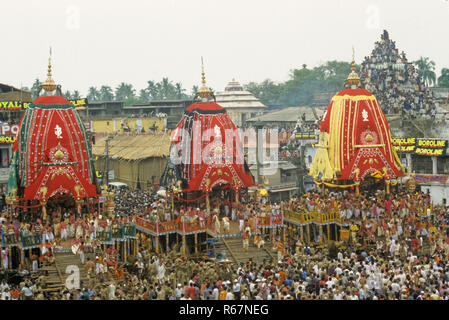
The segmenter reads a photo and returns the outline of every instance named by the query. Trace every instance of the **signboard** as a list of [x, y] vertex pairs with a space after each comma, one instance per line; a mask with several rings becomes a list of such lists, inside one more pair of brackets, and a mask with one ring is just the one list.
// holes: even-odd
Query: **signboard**
[[0, 144], [11, 144], [15, 142], [16, 136], [17, 133], [19, 129], [19, 125], [13, 125], [11, 126], [7, 124], [2, 124], [4, 125], [0, 125]]
[[[0, 101], [0, 111], [13, 111], [24, 110], [29, 107], [30, 102], [25, 102], [14, 100], [10, 100], [12, 101]], [[87, 107], [88, 103], [88, 99], [86, 98], [80, 98], [82, 99], [77, 99], [69, 100], [76, 108], [81, 107]]]
[[439, 175], [421, 174], [416, 174], [415, 176], [415, 180], [417, 184], [430, 183], [434, 182], [435, 183], [439, 183], [444, 184], [447, 182], [449, 175]]
[[115, 179], [114, 170], [109, 170], [108, 174], [108, 178], [109, 180], [113, 180]]
[[316, 139], [316, 134], [313, 132], [298, 132], [295, 134], [295, 138], [298, 139], [306, 139], [310, 140], [311, 139]]
[[442, 156], [445, 152], [447, 145], [447, 140], [435, 139], [424, 139], [418, 138], [417, 141], [415, 153], [419, 155], [432, 156]]
[[446, 155], [447, 144], [447, 140], [441, 139], [410, 138], [392, 138], [392, 143], [393, 147], [396, 152], [407, 153], [413, 153], [417, 155], [426, 156], [441, 156]]
[[27, 108], [30, 103], [29, 102], [15, 101], [0, 101], [0, 110], [3, 111], [12, 111], [23, 110]]
[[16, 138], [15, 136], [0, 136], [0, 144], [13, 144], [15, 142]]
[[12, 126], [5, 124], [7, 125], [0, 125], [0, 135], [4, 136], [7, 135], [16, 135], [19, 129], [19, 126], [17, 125], [12, 125]]
[[82, 99], [70, 100], [69, 100], [76, 108], [81, 107], [86, 107], [88, 103], [88, 102], [87, 98], [80, 98]]
[[416, 140], [416, 138], [392, 138], [392, 143], [393, 147], [396, 152], [409, 153], [414, 152], [415, 148]]

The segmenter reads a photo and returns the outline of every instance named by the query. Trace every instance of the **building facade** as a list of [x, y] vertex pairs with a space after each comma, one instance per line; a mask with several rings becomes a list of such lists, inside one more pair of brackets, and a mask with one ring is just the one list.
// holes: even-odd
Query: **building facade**
[[251, 93], [245, 90], [241, 84], [234, 79], [228, 83], [223, 92], [219, 92], [215, 95], [217, 103], [221, 106], [226, 109], [228, 114], [236, 126], [241, 127], [246, 126], [246, 120], [262, 114], [268, 107], [265, 105]]

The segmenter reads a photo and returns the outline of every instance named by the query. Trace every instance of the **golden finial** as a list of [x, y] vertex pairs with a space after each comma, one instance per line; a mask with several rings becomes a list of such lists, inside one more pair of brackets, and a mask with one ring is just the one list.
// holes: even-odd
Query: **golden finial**
[[202, 83], [204, 87], [206, 84], [205, 75], [204, 68], [203, 57], [201, 57], [201, 61], [202, 73]]
[[203, 57], [201, 57], [202, 71], [202, 86], [198, 91], [197, 93], [201, 98], [206, 99], [211, 96], [211, 92], [209, 88], [206, 85], [205, 75], [204, 68]]
[[360, 81], [360, 79], [358, 75], [355, 71], [356, 70], [355, 63], [355, 51], [354, 46], [352, 46], [353, 56], [352, 54], [352, 59], [351, 72], [348, 76], [347, 80], [345, 81], [352, 87], [350, 88], [355, 88], [359, 85]]
[[42, 87], [46, 92], [51, 92], [55, 90], [57, 86], [53, 79], [52, 80], [51, 65], [51, 52], [52, 54], [51, 47], [50, 48], [50, 55], [48, 61], [48, 69], [47, 78], [43, 84]]

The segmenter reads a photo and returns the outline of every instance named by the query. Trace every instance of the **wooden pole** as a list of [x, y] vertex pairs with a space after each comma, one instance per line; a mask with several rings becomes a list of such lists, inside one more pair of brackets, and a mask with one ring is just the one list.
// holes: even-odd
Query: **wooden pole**
[[169, 251], [169, 233], [167, 233], [166, 236], [166, 252], [168, 255]]
[[156, 241], [155, 245], [155, 249], [156, 253], [159, 253], [159, 236], [156, 236], [155, 241]]
[[209, 214], [210, 211], [210, 205], [209, 192], [207, 192], [206, 195], [206, 207]]
[[123, 243], [123, 247], [124, 255], [123, 253], [124, 259], [125, 262], [127, 259], [127, 240], [125, 239]]
[[11, 247], [7, 247], [8, 249], [8, 253], [9, 257], [8, 262], [8, 269], [12, 269], [12, 252]]
[[195, 254], [199, 253], [198, 252], [198, 242], [197, 238], [198, 234], [196, 233], [194, 234], [195, 248]]
[[329, 223], [326, 227], [327, 231], [327, 237], [329, 243], [330, 240], [330, 225]]
[[182, 252], [185, 257], [186, 255], [186, 239], [185, 235], [182, 235]]
[[284, 245], [286, 242], [286, 233], [285, 228], [286, 228], [284, 225], [283, 230], [283, 239]]

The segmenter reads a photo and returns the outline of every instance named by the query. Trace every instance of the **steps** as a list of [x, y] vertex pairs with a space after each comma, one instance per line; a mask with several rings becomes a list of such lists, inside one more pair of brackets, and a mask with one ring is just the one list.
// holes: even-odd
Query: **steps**
[[253, 262], [261, 265], [264, 259], [269, 261], [275, 258], [275, 253], [269, 253], [271, 243], [266, 243], [265, 245], [266, 249], [262, 248], [258, 249], [251, 241], [247, 253], [243, 248], [243, 243], [241, 238], [229, 238], [225, 239], [223, 238], [215, 244], [215, 248], [216, 254], [220, 253], [224, 251], [227, 259], [239, 264], [241, 263], [245, 263], [251, 258]]
[[[76, 266], [79, 268], [80, 276], [80, 287], [86, 286], [88, 283], [87, 273], [87, 269], [81, 263], [79, 255], [75, 255], [72, 253], [60, 253], [55, 255], [56, 259], [56, 265], [59, 270], [61, 274], [62, 279], [64, 283], [60, 284], [60, 286], [65, 286], [65, 282], [67, 278], [71, 275], [71, 271], [66, 268], [72, 266]], [[88, 257], [94, 261], [95, 256], [91, 253], [85, 255], [85, 263]]]

